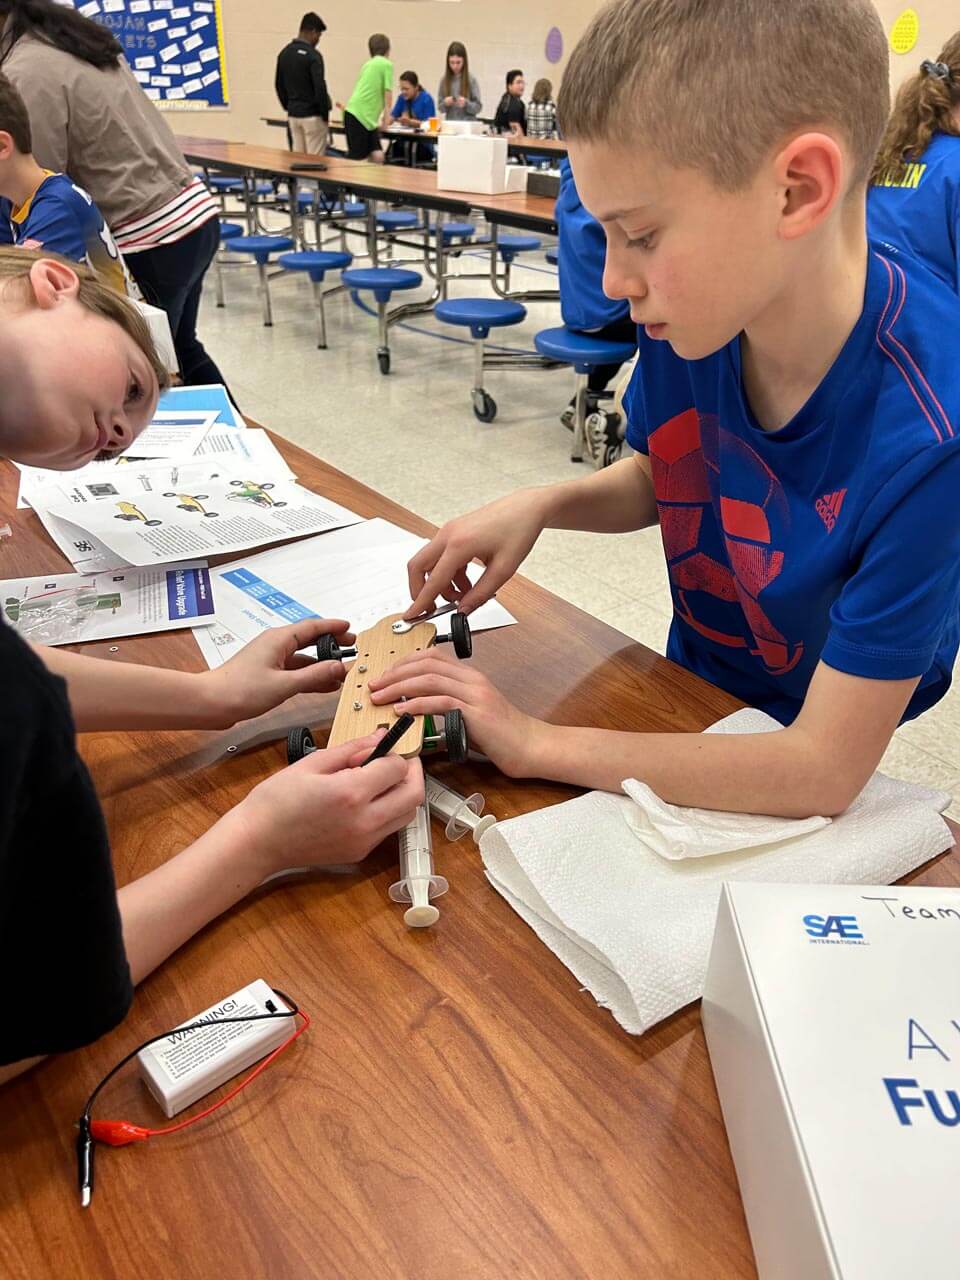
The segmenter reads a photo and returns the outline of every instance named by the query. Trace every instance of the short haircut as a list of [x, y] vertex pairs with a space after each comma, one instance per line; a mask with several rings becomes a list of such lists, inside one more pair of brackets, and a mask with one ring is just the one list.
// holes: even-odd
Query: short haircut
[[550, 101], [552, 96], [553, 89], [551, 81], [546, 78], [541, 78], [536, 81], [533, 90], [531, 100], [536, 103], [541, 103]]
[[369, 53], [371, 57], [380, 56], [386, 56], [390, 50], [390, 40], [385, 34], [377, 33], [370, 36], [368, 43]]
[[327, 29], [325, 23], [319, 15], [313, 11], [309, 11], [303, 15], [299, 30], [302, 32], [313, 32], [321, 34]]
[[511, 69], [506, 74], [506, 85], [508, 86], [518, 77], [523, 75], [522, 69]]
[[786, 135], [817, 126], [837, 129], [852, 154], [851, 188], [867, 180], [889, 111], [888, 45], [879, 16], [870, 0], [614, 0], [597, 14], [570, 57], [559, 95], [559, 122], [565, 137], [619, 143], [638, 134], [671, 164], [706, 171], [718, 187], [732, 192], [749, 185], [764, 158]]
[[77, 275], [79, 282], [78, 301], [89, 311], [117, 324], [138, 346], [149, 363], [156, 377], [161, 393], [170, 386], [170, 376], [156, 348], [147, 322], [132, 300], [120, 295], [94, 272], [82, 264], [46, 250], [37, 251], [0, 244], [0, 296], [4, 293], [8, 284], [25, 285], [34, 262], [49, 259], [67, 266]]
[[18, 152], [28, 156], [32, 150], [32, 141], [29, 115], [25, 104], [19, 92], [7, 78], [0, 73], [0, 129], [10, 134]]
[[417, 73], [414, 71], [408, 70], [401, 73], [399, 80], [402, 81], [407, 82], [416, 87], [419, 87], [420, 82]]

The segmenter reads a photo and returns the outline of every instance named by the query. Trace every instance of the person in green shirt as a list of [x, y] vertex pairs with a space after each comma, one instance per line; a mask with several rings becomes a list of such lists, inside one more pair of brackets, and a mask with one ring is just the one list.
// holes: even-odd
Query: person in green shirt
[[385, 158], [378, 127], [388, 127], [392, 101], [393, 66], [389, 59], [390, 41], [386, 35], [379, 33], [371, 36], [368, 42], [370, 58], [362, 67], [353, 92], [346, 105], [344, 117], [349, 157], [357, 160], [369, 159], [377, 163], [383, 163]]

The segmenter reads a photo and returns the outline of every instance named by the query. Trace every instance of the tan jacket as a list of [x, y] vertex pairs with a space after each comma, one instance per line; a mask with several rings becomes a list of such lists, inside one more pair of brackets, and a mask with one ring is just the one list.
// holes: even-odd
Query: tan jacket
[[144, 215], [172, 200], [193, 179], [171, 130], [134, 78], [125, 59], [118, 68], [98, 69], [83, 60], [27, 35], [19, 40], [0, 68], [18, 89], [28, 108], [33, 139], [33, 153], [40, 166], [66, 174], [89, 193], [112, 228]]

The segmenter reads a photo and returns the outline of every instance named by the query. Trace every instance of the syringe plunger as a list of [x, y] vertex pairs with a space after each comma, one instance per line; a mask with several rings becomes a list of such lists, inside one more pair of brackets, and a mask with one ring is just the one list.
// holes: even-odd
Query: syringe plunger
[[497, 821], [493, 815], [482, 816], [485, 800], [479, 792], [465, 798], [429, 774], [425, 774], [425, 794], [427, 803], [432, 814], [447, 823], [445, 834], [452, 842], [460, 839], [467, 831], [471, 832], [474, 841], [478, 846], [483, 833]]
[[413, 821], [399, 833], [400, 853], [400, 879], [389, 888], [389, 895], [393, 901], [412, 903], [404, 914], [404, 922], [410, 927], [423, 927], [435, 923], [439, 917], [439, 910], [429, 901], [447, 892], [448, 884], [445, 878], [434, 873], [429, 813], [425, 805], [419, 806]]

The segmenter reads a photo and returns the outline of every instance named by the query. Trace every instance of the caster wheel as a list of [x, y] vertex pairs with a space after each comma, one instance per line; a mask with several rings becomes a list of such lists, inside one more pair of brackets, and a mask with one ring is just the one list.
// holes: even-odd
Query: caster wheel
[[390, 373], [390, 352], [387, 350], [380, 350], [377, 354], [378, 363], [381, 374], [386, 375]]
[[317, 658], [319, 662], [338, 661], [341, 659], [341, 650], [339, 646], [336, 642], [334, 636], [327, 634], [321, 636], [318, 641], [316, 646]]
[[483, 390], [473, 392], [473, 408], [475, 416], [479, 421], [487, 423], [491, 422], [495, 419], [497, 412], [497, 404], [489, 394]]
[[460, 764], [467, 760], [469, 751], [467, 733], [462, 713], [458, 708], [444, 713], [444, 729], [447, 753], [447, 757], [451, 763]]
[[472, 637], [467, 615], [455, 612], [451, 617], [451, 638], [457, 659], [466, 659], [472, 657]]
[[287, 738], [287, 763], [292, 765], [317, 749], [310, 730], [306, 727], [301, 726], [289, 730]]

